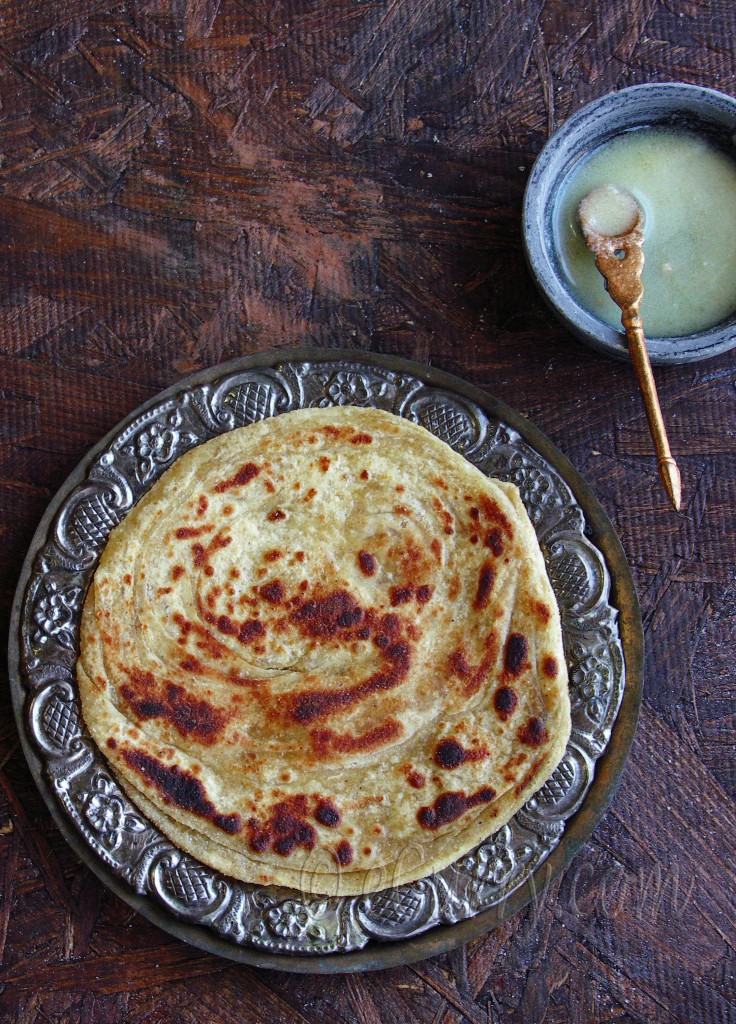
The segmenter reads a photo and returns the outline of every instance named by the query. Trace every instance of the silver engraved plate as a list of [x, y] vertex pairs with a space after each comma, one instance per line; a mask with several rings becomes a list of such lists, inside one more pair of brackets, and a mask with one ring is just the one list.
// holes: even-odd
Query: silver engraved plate
[[[377, 943], [408, 939], [437, 926], [463, 921], [499, 904], [527, 883], [565, 838], [569, 820], [584, 804], [600, 759], [609, 744], [624, 690], [624, 656], [617, 609], [611, 603], [611, 580], [605, 556], [590, 538], [586, 516], [560, 471], [521, 435], [523, 430], [490, 414], [494, 402], [449, 377], [416, 365], [380, 357], [348, 360], [323, 352], [309, 358], [244, 360], [214, 369], [176, 387], [126, 420], [57, 499], [57, 509], [35, 540], [19, 599], [18, 668], [14, 683], [26, 738], [31, 738], [43, 788], [51, 790], [85, 845], [128, 890], [157, 902], [169, 918], [202, 926], [229, 944], [289, 955], [346, 953]], [[78, 651], [80, 618], [85, 594], [110, 531], [180, 454], [218, 434], [298, 408], [335, 406], [379, 407], [424, 426], [485, 473], [516, 484], [534, 525], [561, 610], [574, 726], [566, 752], [554, 774], [508, 824], [445, 870], [419, 881], [361, 896], [332, 898], [243, 883], [228, 878], [177, 849], [129, 800], [83, 726], [74, 669]]]

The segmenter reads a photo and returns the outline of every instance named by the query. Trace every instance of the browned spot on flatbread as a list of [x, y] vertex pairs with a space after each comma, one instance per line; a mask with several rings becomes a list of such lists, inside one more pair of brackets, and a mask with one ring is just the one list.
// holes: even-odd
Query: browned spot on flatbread
[[543, 721], [537, 717], [530, 717], [526, 723], [518, 730], [518, 738], [523, 744], [534, 747], [540, 746], [547, 740], [548, 736], [547, 730]]
[[472, 762], [485, 759], [490, 755], [486, 747], [480, 747], [476, 749], [466, 749], [460, 742], [453, 738], [449, 738], [442, 741], [436, 746], [433, 759], [436, 764], [443, 769], [450, 770], [457, 768], [467, 762]]
[[276, 580], [260, 587], [258, 591], [261, 597], [270, 604], [278, 604], [282, 603], [285, 595], [285, 591], [282, 581]]
[[291, 695], [289, 702], [291, 709], [290, 717], [296, 722], [306, 724], [327, 716], [336, 710], [349, 707], [364, 700], [368, 697], [381, 691], [391, 689], [399, 685], [408, 674], [411, 657], [409, 643], [399, 642], [388, 647], [382, 652], [391, 665], [387, 669], [376, 672], [364, 681], [345, 688], [329, 690], [313, 690]]
[[318, 802], [314, 815], [315, 820], [326, 827], [333, 828], [338, 826], [341, 821], [341, 815], [334, 802], [328, 799], [323, 799]]
[[217, 493], [223, 493], [229, 490], [237, 487], [244, 486], [251, 482], [261, 471], [260, 467], [250, 461], [244, 465], [231, 477], [215, 485], [214, 490]]
[[310, 812], [309, 799], [303, 795], [296, 795], [275, 804], [271, 809], [268, 818], [261, 823], [255, 818], [248, 819], [249, 846], [254, 852], [262, 853], [269, 849], [283, 857], [289, 856], [297, 847], [312, 851], [316, 843], [317, 833], [313, 826], [305, 819]]
[[119, 687], [121, 695], [140, 721], [163, 719], [171, 723], [181, 736], [191, 738], [204, 745], [210, 746], [216, 742], [227, 720], [226, 713], [204, 700], [195, 697], [188, 693], [184, 687], [167, 680], [157, 681], [151, 672], [124, 668], [130, 682]]
[[485, 786], [469, 796], [460, 791], [446, 792], [437, 797], [431, 806], [421, 807], [417, 813], [417, 819], [421, 827], [433, 831], [456, 820], [469, 809], [482, 804], [491, 802], [496, 796], [495, 790], [489, 786]]
[[449, 665], [454, 674], [462, 678], [467, 677], [471, 671], [471, 667], [463, 650], [459, 647], [449, 656]]
[[523, 765], [527, 758], [527, 754], [523, 751], [521, 751], [508, 760], [506, 767], [510, 769], [515, 769]]
[[396, 614], [379, 615], [373, 610], [365, 611], [348, 592], [339, 590], [306, 602], [290, 615], [290, 621], [303, 633], [320, 641], [333, 640], [342, 642], [353, 639], [367, 640], [371, 637], [381, 653], [386, 666], [359, 683], [334, 689], [313, 689], [290, 694], [281, 701], [289, 719], [298, 723], [307, 724], [353, 705], [378, 692], [394, 688], [404, 681], [408, 674], [411, 662], [411, 645], [401, 638], [402, 622]]
[[498, 640], [495, 631], [490, 631], [485, 640], [485, 653], [479, 665], [472, 670], [464, 685], [463, 690], [465, 696], [470, 697], [479, 691], [486, 681], [489, 672], [496, 662], [498, 650]]
[[439, 499], [435, 496], [433, 499], [433, 505], [444, 525], [443, 528], [445, 534], [450, 535], [454, 534], [454, 517], [451, 512], [447, 509], [445, 507]]
[[246, 644], [250, 644], [255, 640], [265, 635], [265, 628], [262, 622], [257, 619], [250, 619], [241, 623], [238, 630], [238, 638], [241, 643]]
[[485, 547], [489, 548], [496, 557], [500, 557], [501, 554], [503, 554], [504, 548], [501, 529], [497, 527], [493, 527], [486, 535], [484, 543]]
[[353, 861], [354, 855], [353, 847], [348, 840], [342, 840], [337, 846], [334, 852], [334, 858], [337, 864], [341, 866], [347, 866]]
[[291, 614], [290, 621], [294, 624], [306, 635], [317, 638], [334, 637], [346, 629], [350, 629], [363, 619], [365, 613], [353, 596], [344, 590], [336, 590], [308, 601]]
[[551, 612], [549, 607], [541, 601], [537, 601], [534, 606], [534, 609], [539, 620], [543, 624], [548, 623], [551, 617]]
[[221, 814], [209, 798], [201, 781], [191, 773], [175, 765], [169, 766], [141, 751], [134, 749], [122, 750], [122, 756], [128, 766], [139, 774], [160, 793], [164, 803], [173, 804], [209, 821], [223, 831], [231, 835], [239, 833], [243, 826], [241, 816], [236, 813], [225, 815]]
[[378, 562], [375, 556], [371, 553], [365, 550], [360, 550], [358, 554], [358, 560], [360, 568], [364, 575], [370, 577], [375, 575], [378, 569]]
[[551, 679], [556, 678], [559, 670], [557, 661], [553, 656], [548, 656], [544, 658], [542, 667], [544, 675]]
[[329, 729], [312, 729], [309, 734], [311, 744], [316, 755], [323, 758], [336, 753], [350, 753], [376, 750], [403, 734], [404, 729], [400, 722], [389, 718], [387, 721], [363, 734], [355, 735], [335, 732]]
[[505, 722], [509, 719], [515, 710], [518, 704], [518, 697], [514, 690], [509, 687], [504, 686], [497, 689], [494, 698], [494, 707], [500, 719]]
[[494, 500], [485, 495], [481, 495], [478, 499], [478, 503], [486, 521], [493, 523], [507, 536], [509, 540], [513, 540], [514, 532], [510, 521]]
[[195, 645], [214, 659], [222, 658], [227, 649], [204, 627], [200, 623], [187, 621], [181, 613], [174, 613], [173, 620], [180, 630], [179, 642], [185, 646], [190, 635], [196, 636]]
[[426, 779], [424, 775], [409, 765], [405, 765], [401, 768], [404, 771], [407, 782], [412, 788], [419, 789], [424, 787], [426, 783]]
[[513, 633], [509, 635], [506, 645], [504, 657], [504, 669], [511, 677], [517, 677], [521, 674], [523, 670], [529, 667], [528, 655], [529, 651], [528, 639], [523, 634], [517, 633]]
[[488, 606], [495, 579], [495, 570], [490, 562], [485, 562], [481, 568], [479, 574], [476, 592], [473, 604], [474, 610], [482, 610]]
[[201, 536], [206, 533], [212, 532], [213, 526], [205, 524], [199, 527], [184, 527], [178, 528], [175, 532], [176, 538], [182, 540]]

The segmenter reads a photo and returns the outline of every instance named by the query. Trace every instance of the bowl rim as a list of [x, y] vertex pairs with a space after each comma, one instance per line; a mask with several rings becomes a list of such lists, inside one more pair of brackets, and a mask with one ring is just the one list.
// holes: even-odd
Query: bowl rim
[[[528, 267], [543, 298], [555, 314], [578, 339], [598, 352], [629, 362], [630, 356], [623, 332], [605, 324], [581, 305], [566, 286], [551, 254], [546, 225], [548, 210], [573, 155], [584, 150], [584, 146], [571, 147], [570, 140], [576, 138], [582, 128], [589, 126], [595, 133], [587, 145], [592, 150], [610, 134], [644, 125], [642, 104], [660, 107], [657, 119], [664, 113], [671, 115], [679, 110], [708, 124], [708, 111], [732, 121], [736, 140], [736, 98], [711, 88], [680, 82], [640, 83], [610, 92], [589, 102], [569, 117], [547, 141], [536, 158], [526, 185], [523, 202], [522, 229], [524, 252]], [[674, 337], [646, 338], [651, 362], [655, 364], [678, 364], [711, 358], [736, 346], [736, 309], [731, 317], [702, 332]], [[631, 109], [631, 123], [618, 123], [620, 116]], [[666, 112], [661, 109], [663, 102], [671, 107]]]

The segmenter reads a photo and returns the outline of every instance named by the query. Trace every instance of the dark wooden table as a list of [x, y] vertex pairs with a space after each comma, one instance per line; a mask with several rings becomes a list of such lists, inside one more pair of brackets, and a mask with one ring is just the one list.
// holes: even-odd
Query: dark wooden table
[[171, 939], [106, 891], [65, 845], [37, 793], [19, 747], [6, 685], [0, 694], [0, 1020], [129, 1024], [161, 1022], [387, 1022], [723, 1022], [736, 1020], [734, 872], [736, 564], [736, 355], [656, 373], [674, 448], [684, 474], [683, 514], [669, 512], [658, 484], [646, 424], [630, 369], [597, 356], [575, 343], [546, 310], [525, 270], [520, 237], [520, 203], [531, 163], [550, 132], [589, 99], [636, 82], [679, 79], [734, 92], [736, 10], [730, 0], [584, 0], [579, 4], [479, 0], [4, 0], [0, 4], [0, 469], [3, 619], [7, 617], [25, 549], [50, 497], [86, 450], [133, 407], [188, 372], [242, 353], [306, 344], [397, 353], [456, 372], [534, 418], [590, 482], [622, 537], [643, 605], [648, 651], [644, 704], [633, 752], [614, 805], [571, 867], [534, 906], [462, 950], [406, 968], [352, 977], [302, 977], [233, 965]]

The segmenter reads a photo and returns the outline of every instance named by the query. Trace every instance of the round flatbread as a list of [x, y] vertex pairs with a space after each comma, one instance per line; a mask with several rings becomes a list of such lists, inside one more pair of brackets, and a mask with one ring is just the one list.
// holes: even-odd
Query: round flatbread
[[84, 605], [78, 674], [85, 722], [132, 800], [176, 845], [213, 867], [247, 882], [285, 885], [316, 893], [354, 895], [417, 879], [444, 867], [502, 826], [548, 777], [562, 758], [570, 731], [569, 698], [558, 610], [534, 531], [514, 486], [489, 479], [426, 429], [387, 413], [353, 407], [300, 410], [225, 434], [181, 456], [111, 534]]

